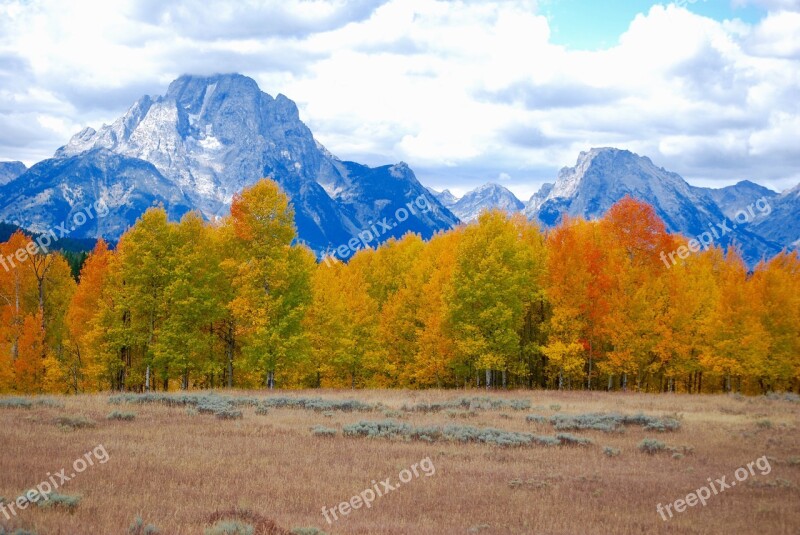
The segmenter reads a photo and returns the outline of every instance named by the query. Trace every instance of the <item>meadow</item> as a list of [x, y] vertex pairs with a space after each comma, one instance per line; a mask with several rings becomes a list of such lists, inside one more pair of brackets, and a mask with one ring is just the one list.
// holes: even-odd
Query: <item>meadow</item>
[[[273, 534], [599, 534], [800, 533], [800, 398], [794, 395], [756, 396], [537, 391], [484, 392], [480, 391], [301, 390], [275, 393], [230, 391], [138, 395], [132, 394], [0, 398], [0, 492], [6, 507], [0, 510], [0, 533], [34, 533], [38, 535], [135, 534], [159, 533], [172, 535]], [[723, 476], [735, 484], [692, 506], [664, 521], [656, 506], [670, 504]], [[4, 516], [12, 502], [62, 470], [73, 475], [76, 466], [82, 469], [45, 499]], [[381, 485], [388, 478], [393, 491]]]

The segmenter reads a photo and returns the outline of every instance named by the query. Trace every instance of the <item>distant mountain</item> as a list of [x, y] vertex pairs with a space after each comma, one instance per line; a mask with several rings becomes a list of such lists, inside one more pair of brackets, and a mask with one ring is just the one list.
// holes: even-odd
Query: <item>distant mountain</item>
[[455, 205], [458, 200], [447, 188], [441, 192], [439, 192], [431, 188], [426, 188], [441, 204], [447, 208], [451, 208]]
[[162, 203], [174, 219], [190, 209], [198, 209], [208, 220], [227, 214], [233, 195], [265, 176], [276, 180], [290, 197], [295, 209], [299, 239], [317, 250], [340, 246], [381, 219], [394, 216], [400, 209], [424, 195], [430, 209], [397, 222], [390, 231], [381, 234], [378, 241], [413, 230], [426, 238], [457, 223], [457, 218], [426, 191], [405, 163], [375, 168], [339, 160], [318, 143], [300, 118], [296, 104], [281, 94], [274, 98], [262, 92], [251, 78], [236, 74], [208, 76], [182, 76], [170, 84], [165, 96], [143, 96], [117, 121], [98, 130], [86, 127], [55, 153], [54, 158], [39, 163], [11, 183], [0, 188], [0, 220], [16, 220], [31, 230], [44, 231], [98, 198], [106, 201], [111, 210], [111, 218], [74, 229], [75, 237], [102, 235], [115, 240], [150, 204]]
[[786, 246], [793, 249], [800, 250], [800, 185], [769, 199], [770, 212], [764, 217], [756, 218], [750, 229], [766, 239]]
[[470, 222], [475, 220], [482, 211], [489, 209], [500, 209], [510, 213], [518, 212], [526, 206], [510, 191], [506, 188], [497, 184], [487, 183], [469, 192], [460, 198], [455, 197], [447, 188], [442, 193], [428, 187], [429, 192], [438, 199], [441, 204], [449, 209], [463, 222]]
[[536, 193], [532, 195], [528, 202], [523, 209], [525, 214], [529, 219], [533, 219], [541, 206], [548, 197], [554, 186], [554, 183], [544, 183]]
[[22, 162], [16, 161], [11, 161], [9, 162], [0, 162], [0, 186], [1, 186], [15, 179], [27, 170], [26, 166]]
[[733, 220], [739, 212], [743, 210], [749, 215], [748, 207], [753, 204], [758, 200], [763, 198], [769, 200], [779, 196], [777, 192], [771, 190], [750, 181], [745, 180], [733, 185], [716, 189], [712, 188], [695, 188], [703, 192], [712, 199], [729, 219]]
[[497, 184], [487, 183], [467, 193], [450, 206], [451, 211], [462, 221], [469, 222], [477, 219], [482, 211], [490, 209], [500, 209], [509, 213], [518, 212], [523, 209], [525, 205], [510, 191], [506, 188]]
[[[31, 231], [42, 233], [66, 223], [65, 228], [70, 238], [95, 238], [104, 237], [115, 240], [150, 206], [162, 204], [172, 219], [178, 219], [193, 207], [191, 202], [184, 194], [181, 188], [167, 179], [150, 162], [121, 155], [104, 148], [96, 148], [73, 156], [45, 160], [33, 166], [17, 180], [0, 187], [0, 195], [3, 205], [0, 209], [0, 220], [9, 221]], [[73, 217], [80, 212], [85, 213], [85, 222], [77, 227], [73, 222]], [[89, 218], [86, 210], [94, 216]]]
[[[596, 148], [586, 152], [581, 152], [575, 166], [561, 169], [552, 188], [546, 188], [532, 197], [525, 210], [528, 217], [547, 227], [556, 225], [564, 214], [592, 219], [599, 218], [616, 202], [628, 195], [651, 204], [670, 230], [693, 238], [730, 220], [714, 199], [717, 195], [726, 207], [730, 208], [747, 199], [751, 193], [758, 194], [746, 204], [754, 203], [765, 194], [762, 190], [747, 185], [713, 194], [702, 188], [691, 187], [680, 175], [655, 166], [649, 158], [637, 155], [629, 151], [612, 148]], [[752, 265], [763, 257], [772, 257], [788, 243], [771, 238], [762, 232], [757, 233], [745, 226], [732, 225], [730, 232], [722, 233], [715, 243], [724, 247], [735, 245], [740, 248], [745, 259]]]

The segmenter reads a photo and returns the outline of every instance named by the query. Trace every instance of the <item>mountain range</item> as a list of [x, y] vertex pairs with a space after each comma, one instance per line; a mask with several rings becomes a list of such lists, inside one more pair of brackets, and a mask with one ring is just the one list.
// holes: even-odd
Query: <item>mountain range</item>
[[[108, 214], [70, 228], [72, 238], [106, 238], [115, 241], [150, 206], [161, 204], [173, 220], [194, 209], [211, 221], [227, 214], [234, 194], [265, 176], [277, 181], [293, 202], [299, 239], [320, 254], [345, 244], [378, 222], [388, 222], [372, 245], [414, 231], [424, 238], [476, 218], [484, 208], [499, 208], [510, 213], [521, 212], [545, 228], [555, 226], [564, 214], [592, 219], [600, 217], [626, 194], [650, 203], [671, 231], [694, 237], [727, 220], [736, 224], [714, 243], [724, 246], [737, 245], [750, 265], [783, 249], [800, 247], [800, 186], [780, 194], [748, 181], [718, 189], [693, 187], [677, 174], [656, 166], [649, 158], [615, 148], [596, 148], [580, 153], [575, 166], [562, 168], [553, 182], [544, 184], [525, 204], [499, 184], [486, 184], [457, 199], [449, 190], [439, 192], [423, 187], [405, 162], [375, 167], [338, 159], [321, 145], [300, 118], [296, 104], [282, 94], [273, 97], [261, 91], [254, 80], [236, 73], [210, 76], [185, 75], [172, 82], [163, 96], [143, 96], [111, 125], [80, 130], [51, 157], [28, 168], [20, 162], [0, 162], [0, 221], [10, 222], [34, 232], [47, 232], [100, 200], [108, 207]], [[397, 211], [416, 201], [417, 206], [427, 206], [404, 220]]]
[[76, 134], [50, 158], [36, 164], [0, 186], [0, 220], [11, 221], [36, 233], [51, 229], [100, 199], [110, 208], [109, 217], [97, 218], [73, 229], [74, 237], [95, 237], [118, 238], [147, 207], [161, 203], [173, 220], [194, 208], [210, 220], [227, 214], [233, 195], [265, 176], [276, 180], [292, 200], [299, 237], [317, 252], [342, 245], [378, 221], [394, 219], [395, 211], [425, 195], [431, 208], [397, 222], [381, 234], [379, 241], [411, 231], [426, 237], [459, 223], [457, 218], [428, 194], [405, 162], [374, 168], [336, 158], [318, 142], [300, 118], [296, 104], [281, 94], [274, 98], [260, 90], [253, 79], [236, 74], [210, 76], [180, 76], [162, 96], [142, 96], [122, 117], [98, 130], [86, 128]]
[[478, 218], [481, 212], [488, 208], [497, 208], [510, 213], [521, 211], [525, 206], [510, 190], [497, 184], [488, 183], [469, 192], [460, 198], [456, 198], [448, 189], [441, 192], [427, 188], [442, 204], [453, 212], [463, 222], [470, 222]]
[[554, 227], [564, 215], [594, 219], [601, 217], [615, 203], [627, 195], [648, 202], [671, 231], [693, 238], [709, 230], [709, 225], [718, 231], [722, 225], [729, 229], [713, 241], [717, 245], [738, 247], [749, 265], [753, 265], [763, 258], [769, 258], [785, 248], [792, 249], [800, 246], [800, 186], [781, 194], [749, 181], [717, 189], [696, 187], [689, 184], [679, 175], [656, 166], [649, 158], [615, 148], [594, 148], [579, 155], [575, 166], [562, 168], [554, 182], [544, 184], [524, 205], [507, 189], [496, 184], [488, 184], [471, 191], [459, 199], [446, 190], [442, 192], [430, 190], [441, 202], [465, 221], [473, 220], [483, 209], [496, 208], [511, 212], [520, 211], [544, 228]]

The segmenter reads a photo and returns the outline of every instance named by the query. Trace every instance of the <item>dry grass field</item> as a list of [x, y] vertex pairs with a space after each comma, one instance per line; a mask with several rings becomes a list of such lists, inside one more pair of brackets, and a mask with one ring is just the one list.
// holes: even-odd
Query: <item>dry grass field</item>
[[[0, 495], [11, 501], [65, 467], [70, 474], [75, 461], [102, 444], [108, 454], [107, 463], [96, 462], [57, 490], [60, 494], [82, 497], [76, 508], [31, 506], [7, 520], [0, 512], [0, 533], [23, 529], [41, 535], [126, 535], [137, 517], [170, 535], [204, 535], [214, 520], [230, 517], [226, 511], [247, 509], [255, 533], [290, 533], [297, 528], [316, 528], [329, 534], [601, 534], [800, 533], [800, 404], [791, 400], [741, 397], [569, 392], [389, 391], [296, 391], [268, 395], [362, 401], [383, 406], [370, 411], [315, 410], [308, 408], [272, 408], [260, 415], [252, 405], [242, 405], [242, 418], [221, 419], [192, 407], [126, 403], [111, 405], [108, 394], [53, 398], [59, 406], [37, 405], [27, 408], [0, 408]], [[540, 445], [506, 446], [439, 439], [374, 438], [342, 435], [342, 427], [359, 421], [391, 418], [411, 426], [453, 424], [555, 436], [558, 432], [548, 419], [555, 414], [611, 412], [676, 417], [681, 428], [663, 432], [627, 424], [617, 431], [573, 430], [568, 432], [594, 441], [587, 445]], [[766, 455], [771, 471], [766, 475], [757, 469], [747, 479], [664, 522], [655, 505], [671, 503], [724, 474], [730, 483], [736, 470]], [[321, 513], [389, 477], [394, 484], [403, 470], [421, 467], [405, 484], [329, 524]], [[509, 406], [432, 412], [401, 410], [405, 406], [474, 396], [529, 401], [532, 407], [517, 411]], [[637, 447], [645, 437], [662, 441], [668, 449], [650, 455]], [[133, 421], [107, 419], [113, 410], [136, 413]], [[314, 434], [311, 429], [319, 424], [338, 431], [334, 437]], [[234, 392], [219, 395], [269, 397], [263, 392]], [[432, 476], [422, 472], [427, 457], [436, 469]], [[525, 421], [528, 414], [542, 414], [546, 421]], [[81, 427], [78, 417], [93, 420], [93, 426]], [[295, 533], [320, 533], [310, 529]]]

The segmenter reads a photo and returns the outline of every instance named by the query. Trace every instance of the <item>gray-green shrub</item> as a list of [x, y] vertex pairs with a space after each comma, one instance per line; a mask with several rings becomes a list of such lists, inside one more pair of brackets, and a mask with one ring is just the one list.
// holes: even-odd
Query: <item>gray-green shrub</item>
[[680, 422], [673, 418], [660, 418], [639, 413], [632, 415], [624, 415], [617, 413], [586, 413], [582, 414], [555, 414], [549, 420], [557, 430], [598, 430], [606, 432], [612, 432], [619, 431], [624, 425], [636, 425], [641, 426], [646, 430], [660, 431], [660, 432], [677, 430], [680, 426]]
[[316, 425], [311, 428], [312, 434], [315, 436], [328, 437], [332, 437], [337, 435], [338, 431], [334, 428], [327, 427], [322, 425]]
[[534, 414], [530, 414], [526, 416], [526, 420], [527, 422], [538, 423], [545, 423], [548, 421], [546, 417], [540, 415]]
[[44, 509], [53, 508], [59, 508], [67, 510], [69, 512], [74, 512], [78, 506], [82, 498], [79, 496], [63, 495], [53, 491], [52, 493], [45, 495], [44, 498], [37, 501], [37, 506]]
[[588, 445], [593, 443], [592, 440], [584, 437], [579, 437], [575, 435], [568, 433], [560, 433], [555, 436], [562, 444], [567, 445]]
[[205, 530], [205, 535], [254, 535], [255, 529], [252, 525], [237, 521], [226, 521], [217, 522], [214, 526]]
[[136, 413], [132, 412], [118, 411], [115, 410], [108, 414], [106, 418], [109, 420], [127, 421], [131, 421], [135, 419]]
[[39, 406], [57, 408], [62, 408], [64, 405], [60, 402], [48, 397], [15, 397], [0, 397], [0, 408], [16, 409], [20, 408], [25, 409], [29, 409], [35, 406]]
[[13, 531], [7, 531], [6, 528], [0, 525], [0, 535], [38, 535], [34, 532], [22, 528], [18, 528]]
[[83, 416], [60, 416], [54, 419], [55, 424], [62, 428], [71, 429], [78, 429], [91, 428], [95, 426], [95, 422], [92, 420]]
[[360, 421], [354, 424], [345, 425], [342, 433], [346, 436], [361, 436], [373, 438], [387, 438], [409, 436], [412, 431], [412, 427], [408, 424], [402, 423], [392, 419], [377, 421]]
[[665, 443], [655, 439], [645, 438], [640, 442], [638, 446], [639, 450], [652, 455], [665, 450], [667, 445]]
[[139, 516], [137, 516], [133, 523], [129, 526], [128, 533], [130, 535], [156, 535], [160, 532], [154, 525], [150, 524], [145, 524], [144, 520]]
[[550, 446], [561, 444], [561, 440], [556, 437], [539, 436], [528, 433], [509, 431], [492, 428], [480, 428], [472, 426], [451, 424], [443, 426], [433, 425], [416, 427], [393, 420], [383, 420], [381, 421], [363, 421], [344, 426], [343, 430], [344, 436], [357, 436], [377, 438], [398, 438], [431, 442], [438, 440], [481, 443], [503, 446], [522, 446], [536, 444]]

